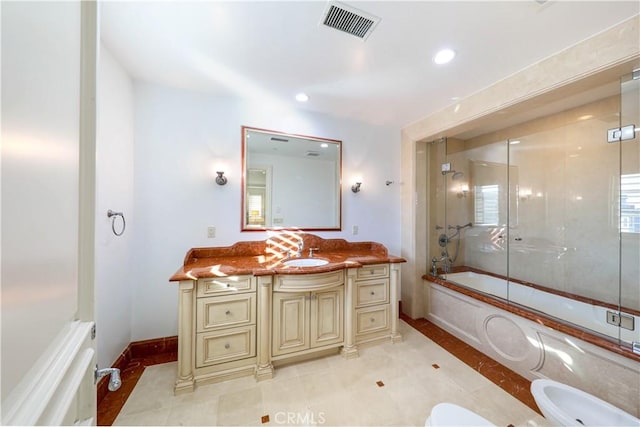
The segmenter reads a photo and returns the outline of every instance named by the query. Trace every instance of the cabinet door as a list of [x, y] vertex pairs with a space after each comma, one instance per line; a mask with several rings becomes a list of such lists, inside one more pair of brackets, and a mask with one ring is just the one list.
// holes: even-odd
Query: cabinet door
[[285, 293], [273, 292], [273, 325], [272, 354], [275, 356], [294, 352], [304, 350], [309, 348], [309, 329], [308, 325], [309, 313], [309, 293]]
[[310, 321], [311, 347], [318, 347], [342, 342], [344, 325], [343, 322], [343, 301], [344, 291], [343, 286], [326, 291], [316, 292], [311, 292], [311, 314]]

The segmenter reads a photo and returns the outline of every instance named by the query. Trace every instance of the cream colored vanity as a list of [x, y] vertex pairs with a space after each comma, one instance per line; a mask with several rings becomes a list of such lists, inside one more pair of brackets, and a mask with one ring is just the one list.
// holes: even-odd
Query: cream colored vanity
[[[397, 326], [401, 258], [386, 256], [386, 252], [375, 256], [367, 255], [366, 262], [383, 261], [373, 264], [346, 260], [362, 255], [362, 250], [354, 250], [353, 257], [348, 254], [323, 254], [330, 262], [320, 268], [282, 268], [280, 263], [269, 269], [253, 268], [253, 274], [227, 274], [220, 272], [214, 277], [197, 277], [206, 275], [194, 265], [190, 269], [182, 268], [172, 279], [179, 278], [179, 335], [178, 368], [175, 392], [191, 391], [197, 383], [221, 381], [241, 376], [252, 375], [258, 380], [271, 378], [279, 365], [340, 352], [346, 358], [358, 357], [358, 346], [377, 341], [402, 341]], [[197, 265], [206, 265], [201, 248], [198, 253], [185, 260], [185, 267], [190, 267], [188, 259], [195, 259]], [[237, 265], [239, 256], [233, 260]]]
[[330, 348], [343, 345], [344, 335], [344, 271], [294, 276], [284, 275], [274, 276], [272, 299], [272, 323], [271, 356], [272, 360], [282, 359], [294, 354], [304, 354], [321, 349]]

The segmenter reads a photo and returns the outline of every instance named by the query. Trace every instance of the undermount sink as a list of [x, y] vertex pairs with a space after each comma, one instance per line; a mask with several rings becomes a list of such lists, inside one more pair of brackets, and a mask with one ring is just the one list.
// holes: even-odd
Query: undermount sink
[[298, 258], [296, 259], [292, 259], [284, 262], [283, 265], [291, 267], [313, 267], [322, 266], [328, 264], [328, 261], [323, 259], [317, 258]]
[[531, 384], [531, 391], [535, 401], [544, 416], [552, 426], [640, 426], [640, 420], [618, 408], [585, 392], [567, 385], [546, 379], [536, 379]]

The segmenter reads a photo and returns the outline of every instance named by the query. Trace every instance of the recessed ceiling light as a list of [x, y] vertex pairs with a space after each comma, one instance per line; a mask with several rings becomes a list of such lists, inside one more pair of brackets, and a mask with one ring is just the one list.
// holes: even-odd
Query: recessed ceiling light
[[303, 93], [298, 93], [295, 97], [295, 99], [299, 102], [306, 102], [309, 100], [309, 96], [307, 94]]
[[454, 58], [456, 54], [453, 50], [449, 49], [443, 49], [436, 53], [436, 54], [433, 59], [433, 61], [437, 64], [445, 64], [449, 62]]

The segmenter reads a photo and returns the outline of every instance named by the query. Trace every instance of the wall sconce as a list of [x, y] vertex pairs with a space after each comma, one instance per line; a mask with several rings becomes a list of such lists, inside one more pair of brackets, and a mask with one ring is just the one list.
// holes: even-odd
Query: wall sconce
[[225, 185], [227, 182], [227, 177], [224, 176], [224, 172], [222, 171], [216, 171], [217, 177], [215, 178], [215, 182], [219, 185]]
[[351, 188], [352, 192], [356, 193], [360, 191], [360, 188], [362, 183], [360, 182], [356, 182]]

